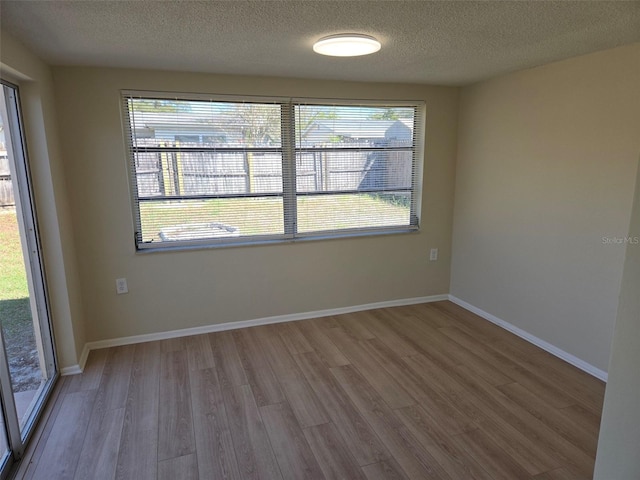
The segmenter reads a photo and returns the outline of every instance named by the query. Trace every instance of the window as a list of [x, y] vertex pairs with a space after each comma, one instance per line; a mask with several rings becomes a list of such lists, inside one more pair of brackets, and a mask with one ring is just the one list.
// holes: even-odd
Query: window
[[418, 177], [421, 162], [422, 104], [415, 102], [376, 103], [361, 101], [335, 102], [274, 98], [240, 98], [187, 95], [171, 97], [155, 93], [123, 92], [126, 137], [129, 148], [136, 244], [139, 249], [197, 245], [210, 245], [408, 231], [418, 229], [419, 182]]

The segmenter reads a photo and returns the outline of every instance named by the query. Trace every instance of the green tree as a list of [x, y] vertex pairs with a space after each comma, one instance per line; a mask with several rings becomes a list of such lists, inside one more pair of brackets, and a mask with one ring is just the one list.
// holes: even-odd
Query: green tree
[[[256, 147], [270, 145], [279, 144], [281, 137], [280, 108], [276, 105], [250, 104], [236, 104], [230, 117], [233, 119], [230, 127], [239, 133], [244, 143], [248, 147]], [[248, 180], [248, 193], [255, 191], [254, 170], [254, 156], [253, 152], [246, 152], [246, 160]]]
[[295, 121], [296, 127], [296, 134], [297, 138], [304, 139], [310, 134], [311, 128], [316, 121], [321, 120], [329, 120], [338, 119], [339, 117], [334, 107], [318, 106], [299, 106], [296, 111], [296, 117]]
[[184, 111], [191, 111], [188, 102], [179, 102], [171, 100], [157, 99], [132, 99], [132, 107], [134, 111], [142, 112], [163, 113], [168, 113]]
[[398, 120], [400, 117], [399, 113], [397, 112], [393, 109], [386, 109], [382, 111], [373, 114], [368, 118], [375, 120]]
[[401, 107], [396, 109], [392, 108], [388, 108], [380, 109], [376, 112], [371, 114], [368, 119], [377, 120], [390, 120], [409, 119], [413, 118], [414, 113], [412, 108], [405, 108]]

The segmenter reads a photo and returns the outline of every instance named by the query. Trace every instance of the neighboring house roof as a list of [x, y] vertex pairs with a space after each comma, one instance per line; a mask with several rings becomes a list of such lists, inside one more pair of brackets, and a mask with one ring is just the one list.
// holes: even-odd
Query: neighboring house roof
[[365, 123], [359, 120], [323, 120], [315, 120], [308, 128], [303, 136], [303, 143], [311, 144], [332, 142], [337, 137], [341, 139], [348, 139], [354, 141], [365, 141], [388, 140], [394, 139], [399, 140], [410, 140], [412, 137], [412, 122], [406, 119], [392, 120], [369, 120]]
[[[301, 137], [303, 145], [312, 145], [332, 143], [337, 140], [364, 141], [397, 140], [412, 140], [412, 121], [408, 119], [388, 120], [368, 120], [364, 122], [358, 119], [319, 119], [313, 121], [303, 133]], [[229, 128], [221, 128], [220, 124], [208, 124], [202, 121], [202, 117], [194, 115], [193, 118], [181, 111], [178, 121], [171, 122], [167, 113], [140, 112], [136, 114], [136, 133], [139, 138], [162, 138], [171, 139], [181, 136], [195, 135], [211, 137], [217, 137], [221, 143], [234, 144], [243, 144], [242, 132], [238, 125], [229, 125]]]

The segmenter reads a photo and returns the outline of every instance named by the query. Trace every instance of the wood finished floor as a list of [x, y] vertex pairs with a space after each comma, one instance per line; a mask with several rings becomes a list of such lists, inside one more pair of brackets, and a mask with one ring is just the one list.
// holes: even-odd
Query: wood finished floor
[[521, 479], [554, 480], [591, 479], [605, 384], [448, 301], [421, 305], [392, 308], [92, 351], [84, 374], [62, 378], [48, 416], [22, 464], [17, 478], [36, 479], [181, 479], [369, 479]]

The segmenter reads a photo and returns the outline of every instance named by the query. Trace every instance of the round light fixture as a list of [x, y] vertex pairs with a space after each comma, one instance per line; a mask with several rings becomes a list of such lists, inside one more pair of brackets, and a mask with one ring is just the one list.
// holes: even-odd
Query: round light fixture
[[317, 41], [313, 46], [314, 52], [324, 55], [332, 56], [345, 57], [366, 55], [374, 53], [381, 49], [381, 44], [373, 37], [367, 35], [347, 33], [349, 34], [341, 34], [326, 36]]

